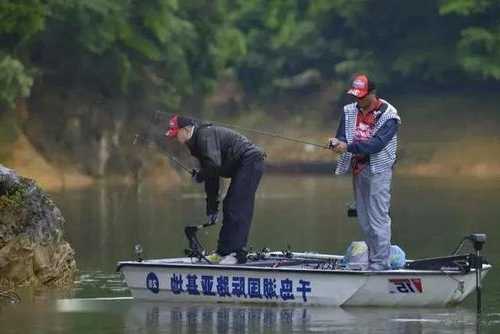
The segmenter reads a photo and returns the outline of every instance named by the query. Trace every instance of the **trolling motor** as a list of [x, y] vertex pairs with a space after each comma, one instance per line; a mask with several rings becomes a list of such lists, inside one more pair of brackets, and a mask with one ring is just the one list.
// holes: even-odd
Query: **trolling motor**
[[466, 238], [473, 243], [473, 246], [475, 251], [475, 255], [474, 260], [475, 260], [476, 278], [476, 286], [477, 308], [477, 313], [480, 314], [482, 310], [481, 309], [482, 302], [481, 285], [481, 274], [483, 259], [480, 253], [486, 241], [486, 234], [472, 234]]
[[[487, 238], [486, 234], [476, 233], [464, 237], [454, 251], [448, 256], [424, 259], [407, 262], [405, 268], [412, 270], [436, 270], [440, 271], [447, 270], [459, 271], [464, 274], [469, 273], [473, 268], [475, 271], [476, 283], [477, 313], [480, 314], [481, 310], [482, 297], [481, 292], [481, 273], [483, 264], [488, 264], [487, 260], [480, 254], [480, 252], [486, 242]], [[470, 241], [474, 249], [474, 253], [466, 254], [459, 254], [463, 247], [466, 241]]]
[[480, 314], [482, 310], [481, 309], [482, 304], [481, 281], [481, 272], [484, 261], [483, 257], [479, 254], [486, 242], [487, 238], [486, 234], [477, 233], [464, 237], [455, 250], [451, 255], [456, 255], [461, 249], [466, 241], [470, 241], [472, 243], [475, 253], [470, 256], [471, 263], [471, 267], [475, 267], [476, 287], [477, 314]]
[[211, 261], [205, 256], [206, 252], [205, 249], [199, 240], [197, 236], [197, 232], [202, 229], [216, 224], [215, 222], [208, 222], [200, 225], [189, 225], [184, 228], [184, 232], [188, 240], [189, 248], [184, 249], [185, 255], [191, 258], [197, 258], [200, 262], [202, 259], [211, 265]]

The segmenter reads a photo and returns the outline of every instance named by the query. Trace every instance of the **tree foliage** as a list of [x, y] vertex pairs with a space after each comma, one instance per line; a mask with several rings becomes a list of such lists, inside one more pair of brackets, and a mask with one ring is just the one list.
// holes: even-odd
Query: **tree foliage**
[[379, 82], [400, 82], [411, 77], [421, 82], [430, 81], [442, 82], [445, 75], [452, 72], [461, 75], [456, 52], [459, 24], [456, 19], [442, 16], [439, 12], [438, 2], [431, 0], [409, 2], [393, 0], [375, 1], [320, 0], [310, 1], [286, 0], [287, 1], [244, 0], [239, 2], [235, 24], [245, 35], [247, 53], [237, 65], [241, 80], [252, 88], [274, 90], [268, 83], [277, 83], [276, 78], [299, 75], [305, 71], [316, 70], [327, 80], [341, 80], [351, 76], [353, 72], [363, 71], [375, 76]]
[[34, 35], [43, 30], [45, 21], [45, 9], [41, 1], [37, 0], [28, 0], [20, 2], [13, 0], [5, 0], [0, 3], [0, 105], [12, 107], [17, 97], [23, 97], [28, 96], [33, 82], [32, 76], [33, 72], [23, 60], [22, 49]]
[[462, 26], [459, 40], [457, 44], [458, 54], [457, 58], [463, 69], [473, 75], [488, 79], [486, 78], [500, 79], [500, 2], [493, 0], [447, 0], [441, 5], [440, 12], [444, 15], [454, 15], [468, 18], [468, 24]]
[[202, 96], [210, 91], [222, 73], [231, 68], [248, 93], [269, 95], [277, 91], [299, 88], [310, 83], [344, 80], [354, 72], [364, 71], [376, 77], [379, 83], [396, 86], [409, 81], [425, 84], [445, 84], [471, 78], [478, 80], [500, 80], [500, 2], [493, 0], [425, 0], [414, 2], [395, 0], [370, 1], [326, 0], [111, 0], [5, 0], [0, 3], [0, 44], [2, 103], [12, 105], [15, 97], [27, 95], [32, 82], [68, 89], [84, 90], [110, 97], [132, 97], [175, 108], [184, 100], [194, 95]]
[[23, 65], [20, 61], [7, 55], [7, 56], [0, 57], [0, 105], [4, 105], [12, 108], [17, 97], [28, 97], [33, 81], [32, 77], [28, 74]]
[[50, 16], [49, 25], [35, 46], [36, 52], [42, 65], [54, 80], [80, 86], [91, 87], [106, 96], [113, 96], [127, 94], [149, 98], [168, 106], [177, 106], [180, 98], [191, 95], [195, 92], [202, 94], [208, 90], [216, 78], [216, 58], [210, 54], [216, 43], [215, 34], [217, 24], [222, 14], [213, 1], [139, 0], [126, 1], [120, 0], [90, 0], [86, 1], [70, 0], [54, 4]]

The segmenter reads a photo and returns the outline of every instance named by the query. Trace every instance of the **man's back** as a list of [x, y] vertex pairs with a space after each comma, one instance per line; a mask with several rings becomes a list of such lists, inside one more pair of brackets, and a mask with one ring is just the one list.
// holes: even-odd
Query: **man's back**
[[263, 152], [259, 147], [252, 143], [244, 136], [228, 128], [207, 124], [203, 124], [195, 128], [193, 136], [187, 143], [192, 155], [199, 159], [202, 168], [207, 169], [207, 172], [212, 176], [232, 177], [237, 167], [243, 156], [262, 156]]

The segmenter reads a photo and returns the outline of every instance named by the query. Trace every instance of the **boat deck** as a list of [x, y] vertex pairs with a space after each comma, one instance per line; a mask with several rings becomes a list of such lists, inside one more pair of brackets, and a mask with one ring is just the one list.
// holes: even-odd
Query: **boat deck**
[[[240, 270], [251, 271], [279, 271], [333, 273], [360, 274], [381, 274], [392, 275], [396, 273], [401, 275], [408, 274], [451, 274], [462, 274], [475, 270], [469, 266], [465, 266], [459, 261], [463, 261], [463, 257], [452, 257], [431, 259], [415, 260], [409, 260], [404, 268], [379, 271], [372, 271], [346, 268], [339, 264], [340, 260], [342, 256], [331, 256], [327, 259], [287, 258], [249, 259], [246, 263], [229, 265], [223, 264], [212, 264], [205, 261], [186, 257], [179, 258], [154, 259], [139, 261], [122, 261], [118, 263], [117, 272], [122, 266], [180, 268], [229, 270], [236, 271]], [[487, 270], [491, 267], [488, 263], [483, 263], [483, 270]]]

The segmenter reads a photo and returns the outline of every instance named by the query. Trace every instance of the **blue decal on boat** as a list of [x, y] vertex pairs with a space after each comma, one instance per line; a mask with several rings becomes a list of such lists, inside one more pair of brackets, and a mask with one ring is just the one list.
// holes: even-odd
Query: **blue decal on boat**
[[305, 302], [307, 302], [307, 298], [306, 294], [311, 292], [310, 281], [300, 280], [299, 281], [300, 286], [298, 287], [297, 288], [297, 292], [302, 293], [302, 297]]
[[159, 293], [159, 282], [158, 278], [155, 273], [151, 272], [147, 275], [146, 280], [146, 285], [147, 289], [156, 294]]
[[291, 300], [295, 299], [293, 292], [293, 281], [292, 281], [289, 279], [284, 279], [286, 280], [281, 280], [280, 297], [284, 300]]
[[[264, 299], [280, 299], [284, 301], [295, 299], [295, 292], [301, 296], [303, 301], [307, 302], [312, 289], [310, 281], [300, 279], [294, 291], [294, 282], [288, 278], [279, 281], [279, 294], [278, 291], [277, 280], [274, 278], [262, 278], [238, 276], [220, 276], [216, 277], [209, 275], [203, 275], [199, 276], [190, 273], [186, 275], [184, 280], [181, 274], [173, 273], [170, 280], [171, 286], [171, 291], [175, 294], [186, 293], [190, 295], [200, 295], [226, 297], [232, 296], [241, 298]], [[148, 289], [155, 293], [159, 293], [159, 284], [157, 276], [153, 273], [150, 273], [147, 278], [147, 285]]]
[[257, 298], [261, 299], [262, 298], [261, 289], [261, 282], [260, 278], [248, 278], [248, 297], [251, 298]]
[[197, 279], [197, 275], [193, 274], [189, 274], [186, 276], [187, 282], [186, 287], [186, 291], [191, 295], [199, 295], [200, 293], [198, 290], [198, 286], [196, 281]]
[[216, 287], [218, 295], [221, 297], [231, 296], [230, 292], [229, 291], [229, 277], [227, 276], [220, 276], [218, 277], [217, 278], [217, 285]]
[[214, 281], [213, 280], [213, 276], [209, 276], [203, 275], [201, 277], [201, 281], [202, 293], [205, 295], [215, 296], [216, 294], [213, 290]]
[[173, 274], [173, 275], [171, 278], [171, 291], [175, 294], [179, 294], [183, 292], [183, 287], [182, 289], [183, 281], [182, 275], [178, 274], [180, 275]]
[[263, 283], [263, 296], [267, 299], [279, 298], [276, 292], [276, 279], [266, 278], [264, 278]]
[[232, 278], [232, 295], [236, 296], [237, 297], [242, 297], [246, 298], [247, 296], [245, 292], [245, 277], [241, 277], [237, 276]]

